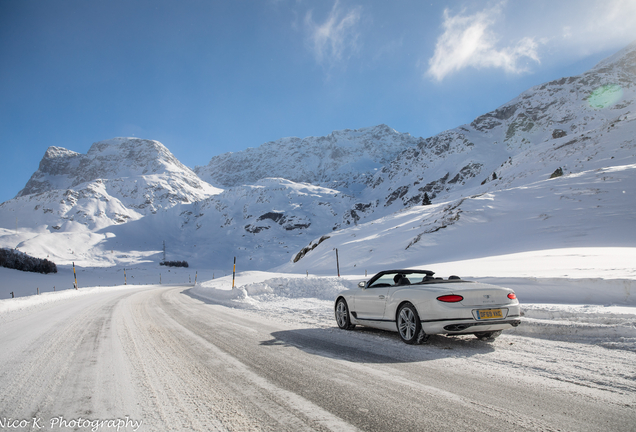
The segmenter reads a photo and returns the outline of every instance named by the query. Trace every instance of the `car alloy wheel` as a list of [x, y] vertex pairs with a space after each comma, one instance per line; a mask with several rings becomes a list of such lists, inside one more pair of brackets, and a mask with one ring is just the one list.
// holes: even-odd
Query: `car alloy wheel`
[[341, 298], [338, 301], [336, 305], [335, 314], [336, 320], [339, 328], [346, 330], [351, 330], [356, 326], [350, 322], [350, 318], [347, 304], [345, 300]]
[[397, 326], [398, 332], [403, 341], [409, 344], [414, 344], [421, 340], [420, 333], [422, 330], [420, 319], [415, 307], [410, 303], [405, 303], [400, 308], [397, 315]]

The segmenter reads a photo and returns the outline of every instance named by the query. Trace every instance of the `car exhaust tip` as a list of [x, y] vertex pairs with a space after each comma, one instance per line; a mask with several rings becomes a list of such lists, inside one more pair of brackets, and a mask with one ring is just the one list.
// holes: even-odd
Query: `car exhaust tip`
[[469, 324], [452, 324], [454, 325], [449, 325], [444, 327], [445, 330], [450, 331], [462, 331], [472, 326]]

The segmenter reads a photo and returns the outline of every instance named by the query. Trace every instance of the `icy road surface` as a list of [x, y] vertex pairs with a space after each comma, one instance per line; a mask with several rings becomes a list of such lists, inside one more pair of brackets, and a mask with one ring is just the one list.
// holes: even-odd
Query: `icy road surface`
[[[117, 430], [104, 422], [91, 429], [94, 421], [122, 419], [130, 422], [122, 430], [157, 431], [253, 431], [363, 430], [370, 431], [477, 430], [503, 431], [544, 430], [634, 431], [636, 423], [636, 352], [630, 349], [506, 334], [489, 344], [471, 337], [432, 337], [429, 345], [406, 346], [392, 333], [360, 329], [350, 332], [338, 330], [333, 322], [317, 319], [305, 320], [294, 310], [285, 319], [258, 311], [238, 309], [200, 300], [185, 288], [165, 285], [102, 291], [0, 313], [0, 421], [22, 421], [29, 426], [10, 430], [33, 430], [33, 420], [44, 430]], [[61, 418], [73, 427], [59, 428]]]

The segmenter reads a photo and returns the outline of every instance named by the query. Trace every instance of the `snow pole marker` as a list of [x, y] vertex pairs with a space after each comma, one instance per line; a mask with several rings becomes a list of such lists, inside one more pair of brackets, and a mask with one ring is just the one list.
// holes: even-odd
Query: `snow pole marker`
[[233, 275], [232, 284], [232, 289], [234, 289], [235, 283], [236, 264], [236, 257], [234, 257]]
[[77, 291], [78, 287], [76, 273], [74, 262], [72, 263], [73, 265], [74, 281], [74, 286]]
[[126, 270], [125, 268], [123, 269], [124, 273], [125, 285], [127, 285]]
[[195, 272], [195, 280], [194, 284], [196, 285], [197, 281], [198, 272]]
[[339, 249], [335, 248], [336, 256], [337, 269], [337, 273], [338, 277], [340, 277], [339, 262], [338, 254], [338, 250]]

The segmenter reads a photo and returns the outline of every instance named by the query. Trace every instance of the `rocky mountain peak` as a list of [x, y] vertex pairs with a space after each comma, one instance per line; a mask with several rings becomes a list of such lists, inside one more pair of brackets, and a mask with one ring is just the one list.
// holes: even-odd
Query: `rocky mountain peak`
[[62, 158], [66, 157], [79, 155], [79, 153], [66, 149], [62, 147], [50, 146], [46, 151], [43, 160]]
[[188, 168], [178, 161], [164, 145], [157, 141], [132, 138], [116, 138], [94, 143], [86, 154], [82, 154], [60, 147], [53, 146], [49, 147], [40, 163], [39, 168], [32, 176], [23, 190], [18, 193], [18, 197], [54, 190], [74, 187], [84, 183], [100, 179], [113, 179], [138, 175], [161, 174], [167, 172], [184, 172], [196, 180], [196, 175]]
[[195, 172], [203, 179], [212, 184], [230, 187], [243, 184], [252, 184], [263, 178], [272, 177], [281, 177], [297, 182], [305, 182], [323, 186], [348, 188], [355, 184], [365, 184], [375, 171], [391, 161], [394, 157], [407, 148], [416, 146], [423, 140], [406, 133], [399, 133], [385, 124], [372, 127], [335, 131], [326, 136], [301, 138], [289, 137], [266, 143], [256, 148], [249, 148], [244, 151], [233, 153], [226, 153], [212, 158], [208, 165], [195, 167]]
[[94, 143], [85, 155], [59, 147], [49, 147], [40, 163], [39, 169], [34, 173], [23, 190], [17, 196], [12, 205], [17, 209], [35, 208], [36, 218], [45, 218], [50, 229], [57, 230], [95, 229], [116, 224], [120, 224], [183, 204], [201, 201], [221, 191], [199, 179], [194, 172], [179, 162], [165, 146], [157, 141], [134, 138], [115, 138]]
[[156, 174], [172, 170], [184, 170], [189, 171], [189, 169], [179, 162], [174, 156], [163, 144], [158, 141], [134, 138], [116, 138], [93, 143], [86, 155], [93, 165], [102, 169], [112, 175], [124, 174], [126, 169], [132, 174]]

